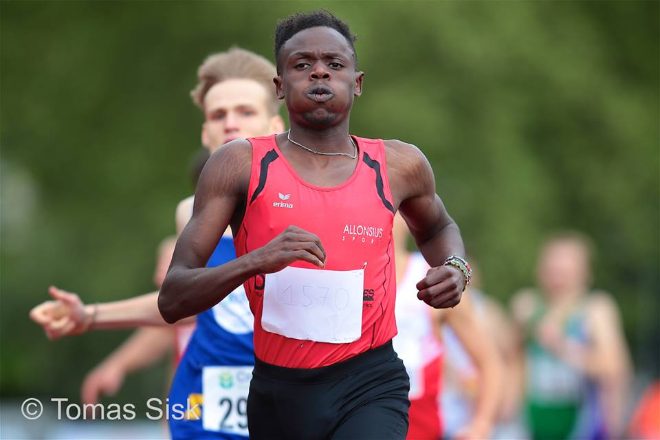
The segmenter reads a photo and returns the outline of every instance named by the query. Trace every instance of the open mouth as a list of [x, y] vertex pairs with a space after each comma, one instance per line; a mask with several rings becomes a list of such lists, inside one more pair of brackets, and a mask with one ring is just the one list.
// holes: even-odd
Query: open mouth
[[332, 89], [326, 86], [315, 86], [308, 89], [306, 93], [309, 98], [314, 101], [319, 103], [328, 101], [328, 100], [332, 99], [334, 95]]

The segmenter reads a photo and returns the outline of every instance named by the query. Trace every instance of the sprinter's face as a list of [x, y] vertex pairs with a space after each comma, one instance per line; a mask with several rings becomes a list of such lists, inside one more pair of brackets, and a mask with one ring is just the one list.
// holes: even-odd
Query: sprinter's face
[[355, 57], [353, 50], [345, 37], [332, 28], [320, 26], [306, 29], [297, 33], [282, 46], [278, 59], [280, 73], [275, 79], [278, 97], [285, 100], [291, 121], [304, 126], [323, 128], [337, 125], [348, 117], [355, 97], [361, 95], [363, 73], [356, 70]]

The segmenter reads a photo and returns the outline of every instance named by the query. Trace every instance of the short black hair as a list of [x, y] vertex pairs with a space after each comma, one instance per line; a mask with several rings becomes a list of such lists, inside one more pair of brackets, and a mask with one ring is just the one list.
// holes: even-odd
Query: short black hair
[[357, 58], [354, 44], [356, 37], [350, 30], [348, 24], [344, 22], [325, 9], [321, 9], [305, 13], [296, 13], [278, 22], [275, 32], [275, 58], [279, 73], [279, 54], [282, 47], [286, 42], [296, 34], [306, 29], [321, 26], [332, 28], [345, 37]]

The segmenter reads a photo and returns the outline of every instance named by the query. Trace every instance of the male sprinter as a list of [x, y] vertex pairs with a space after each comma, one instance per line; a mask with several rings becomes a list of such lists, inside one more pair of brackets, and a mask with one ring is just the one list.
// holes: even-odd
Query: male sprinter
[[[168, 418], [173, 439], [244, 439], [248, 436], [245, 410], [247, 385], [244, 393], [235, 379], [249, 378], [253, 363], [252, 330], [252, 315], [241, 287], [226, 300], [197, 317], [197, 327], [176, 372], [169, 398]], [[241, 49], [231, 50], [210, 56], [198, 70], [199, 83], [192, 93], [193, 101], [204, 111], [205, 120], [202, 130], [202, 143], [213, 152], [227, 141], [237, 138], [284, 131], [284, 123], [278, 113], [279, 106], [272, 80], [276, 73], [275, 66], [263, 57]], [[54, 338], [83, 332], [89, 329], [103, 329], [165, 324], [157, 309], [157, 292], [122, 301], [84, 306], [76, 295], [52, 288], [51, 293], [57, 301], [44, 303], [31, 311], [32, 318], [43, 326], [49, 337]], [[230, 236], [217, 236], [217, 247], [206, 263], [210, 266], [220, 264], [235, 255]], [[191, 197], [180, 203], [177, 209], [177, 229], [182, 229], [190, 218], [193, 201]], [[200, 418], [199, 404], [203, 402], [203, 410]]]
[[[247, 408], [250, 437], [256, 439], [376, 438], [405, 439], [408, 423], [408, 377], [390, 342], [396, 331], [394, 318], [395, 283], [392, 237], [392, 218], [399, 209], [431, 269], [417, 285], [419, 299], [438, 309], [457, 305], [470, 276], [458, 227], [449, 216], [435, 191], [434, 174], [427, 160], [417, 147], [395, 140], [370, 140], [349, 135], [350, 112], [354, 97], [362, 93], [363, 73], [357, 70], [353, 38], [346, 24], [325, 11], [293, 15], [276, 26], [275, 50], [278, 72], [275, 83], [278, 96], [286, 102], [292, 128], [288, 133], [231, 142], [210, 157], [197, 187], [193, 216], [178, 239], [172, 264], [159, 295], [158, 306], [166, 322], [175, 322], [213, 307], [243, 283], [255, 318], [255, 365]], [[228, 224], [234, 233], [237, 258], [215, 268], [203, 267]]]

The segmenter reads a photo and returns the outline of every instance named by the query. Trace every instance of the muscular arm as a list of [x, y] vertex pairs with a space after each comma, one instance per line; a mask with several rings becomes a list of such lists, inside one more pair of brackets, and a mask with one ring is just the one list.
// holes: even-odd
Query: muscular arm
[[387, 141], [386, 145], [388, 170], [394, 202], [405, 220], [421, 252], [432, 267], [424, 280], [418, 284], [418, 297], [434, 307], [439, 308], [451, 307], [459, 303], [465, 284], [465, 279], [459, 270], [450, 266], [442, 266], [445, 259], [451, 255], [464, 256], [464, 247], [458, 226], [448, 214], [442, 201], [435, 191], [435, 178], [430, 164], [421, 151], [414, 146], [397, 141]]

